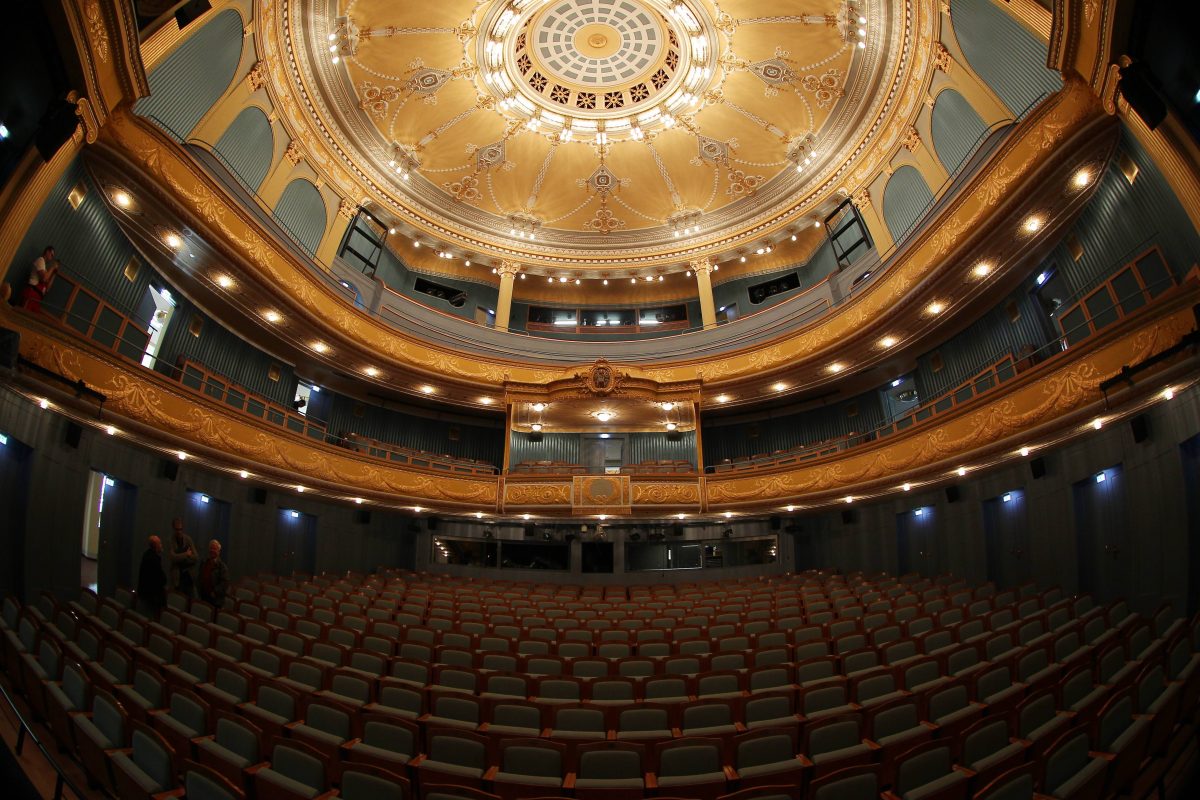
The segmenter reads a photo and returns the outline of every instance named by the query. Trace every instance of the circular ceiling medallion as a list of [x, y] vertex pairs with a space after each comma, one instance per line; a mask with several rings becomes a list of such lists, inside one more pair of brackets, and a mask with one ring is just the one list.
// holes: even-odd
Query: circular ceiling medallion
[[553, 77], [563, 82], [597, 88], [616, 86], [646, 73], [661, 56], [664, 34], [658, 13], [633, 0], [622, 0], [616, 3], [588, 0], [581, 2], [566, 1], [553, 4], [529, 23], [527, 35], [533, 55]]

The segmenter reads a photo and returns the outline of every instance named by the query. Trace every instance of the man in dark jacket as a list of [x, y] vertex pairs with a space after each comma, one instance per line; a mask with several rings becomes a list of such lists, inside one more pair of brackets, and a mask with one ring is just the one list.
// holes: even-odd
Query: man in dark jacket
[[157, 615], [164, 605], [167, 579], [162, 563], [162, 543], [160, 537], [152, 535], [147, 540], [148, 547], [144, 553], [140, 564], [137, 585], [137, 594], [139, 602], [148, 615], [153, 616]]
[[172, 547], [168, 555], [170, 566], [171, 587], [191, 598], [195, 596], [195, 578], [193, 569], [197, 562], [198, 556], [193, 540], [183, 530], [183, 524], [181, 518], [175, 518], [172, 523], [174, 533]]
[[201, 599], [219, 609], [223, 606], [228, 585], [229, 573], [227, 564], [220, 559], [221, 549], [221, 544], [214, 538], [209, 542], [208, 557], [201, 564], [200, 569], [199, 592]]

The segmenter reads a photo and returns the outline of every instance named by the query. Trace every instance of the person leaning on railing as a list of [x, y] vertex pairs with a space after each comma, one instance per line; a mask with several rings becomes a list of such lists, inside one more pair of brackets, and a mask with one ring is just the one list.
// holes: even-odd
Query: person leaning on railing
[[27, 310], [37, 312], [41, 310], [41, 303], [53, 281], [60, 265], [55, 256], [55, 250], [52, 245], [48, 245], [40, 256], [33, 261], [28, 281], [21, 291], [20, 305]]

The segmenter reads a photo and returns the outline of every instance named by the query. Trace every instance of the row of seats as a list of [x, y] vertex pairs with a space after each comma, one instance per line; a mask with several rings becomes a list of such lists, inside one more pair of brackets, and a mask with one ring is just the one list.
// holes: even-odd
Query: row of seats
[[[170, 612], [187, 626], [180, 632], [143, 618], [139, 645], [137, 612], [127, 608], [114, 629], [96, 614], [105, 606], [86, 597], [62, 607], [46, 596], [27, 609], [5, 602], [6, 659], [17, 653], [19, 663], [9, 670], [60, 738], [68, 736], [92, 773], [125, 768], [112, 754], [98, 756], [68, 723], [99, 702], [107, 725], [126, 718], [144, 753], [158, 745], [148, 733], [157, 733], [180, 758], [196, 756], [197, 741], [239, 722], [253, 725], [259, 752], [295, 766], [309, 758], [328, 769], [311, 786], [338, 784], [342, 765], [354, 763], [354, 739], [404, 756], [385, 762], [422, 791], [446, 781], [507, 796], [531, 796], [532, 786], [587, 796], [589, 780], [621, 780], [633, 795], [685, 785], [683, 796], [706, 797], [754, 785], [756, 769], [773, 765], [794, 785], [816, 792], [841, 767], [858, 770], [842, 778], [862, 787], [919, 787], [948, 778], [964, 792], [981, 790], [999, 766], [1016, 766], [1033, 787], [1099, 770], [1101, 788], [1124, 784], [1136, 748], [1156, 756], [1171, 742], [1179, 712], [1195, 708], [1196, 632], [1163, 617], [1155, 627], [1118, 606], [1089, 609], [1059, 625], [1077, 637], [1093, 619], [1113, 627], [1102, 643], [1054, 650], [1058, 638], [990, 632], [985, 644], [974, 644], [976, 659], [959, 674], [948, 672], [949, 653], [892, 664], [856, 660], [856, 652], [795, 660], [796, 647], [829, 647], [831, 639], [803, 639], [775, 649], [772, 663], [725, 670], [701, 670], [697, 659], [690, 672], [621, 676], [614, 659], [603, 676], [531, 675], [399, 658], [365, 661], [372, 651], [353, 651], [356, 660], [339, 667], [314, 657], [312, 649], [291, 654], [274, 643], [252, 649], [277, 660], [242, 663], [201, 639], [212, 630], [190, 612]], [[1079, 743], [1114, 755], [1112, 761], [1076, 763]], [[190, 720], [187, 737], [172, 741], [165, 718]], [[1043, 628], [1053, 612], [1077, 605], [1060, 601], [1030, 614]], [[1075, 722], [1074, 739], [1050, 743]], [[543, 782], [523, 783], [512, 776], [533, 775]], [[242, 791], [259, 782], [242, 773]], [[319, 756], [326, 736], [337, 745]]]

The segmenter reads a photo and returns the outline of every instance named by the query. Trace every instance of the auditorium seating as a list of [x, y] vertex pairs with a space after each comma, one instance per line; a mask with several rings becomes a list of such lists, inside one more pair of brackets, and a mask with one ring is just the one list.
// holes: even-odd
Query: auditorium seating
[[769, 796], [816, 798], [1107, 796], [1150, 789], [1193, 735], [1200, 671], [1200, 619], [1185, 623], [1162, 608], [1145, 620], [1119, 601], [1107, 607], [1028, 585], [1005, 590], [955, 579], [811, 572], [779, 577], [677, 585], [617, 587], [548, 586], [388, 571], [373, 575], [270, 577], [240, 580], [219, 612], [176, 595], [156, 620], [140, 615], [129, 592], [103, 600], [86, 591], [69, 603], [42, 594], [29, 606], [6, 598], [0, 618], [6, 674], [63, 749], [75, 755], [92, 781], [123, 797], [184, 789], [203, 798], [308, 796], [505, 798], [571, 796], [576, 798]]

